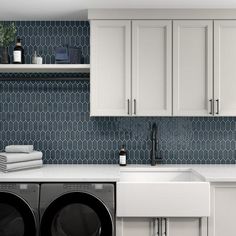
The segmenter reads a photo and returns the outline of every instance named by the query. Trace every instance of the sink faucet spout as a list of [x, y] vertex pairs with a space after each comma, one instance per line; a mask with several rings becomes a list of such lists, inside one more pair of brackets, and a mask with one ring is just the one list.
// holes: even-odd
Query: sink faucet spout
[[157, 146], [158, 148], [157, 132], [157, 127], [156, 123], [153, 123], [151, 133], [151, 143], [152, 141], [151, 155], [150, 160], [151, 158], [151, 166], [155, 166], [157, 162], [158, 163], [161, 163], [162, 158], [158, 158], [157, 151], [158, 153], [158, 149]]

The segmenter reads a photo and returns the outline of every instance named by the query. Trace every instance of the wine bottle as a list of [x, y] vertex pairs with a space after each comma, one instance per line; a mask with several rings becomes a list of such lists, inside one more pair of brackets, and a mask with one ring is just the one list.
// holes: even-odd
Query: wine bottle
[[24, 64], [24, 50], [21, 43], [21, 39], [19, 38], [17, 38], [16, 46], [14, 47], [13, 56], [13, 63], [16, 64]]

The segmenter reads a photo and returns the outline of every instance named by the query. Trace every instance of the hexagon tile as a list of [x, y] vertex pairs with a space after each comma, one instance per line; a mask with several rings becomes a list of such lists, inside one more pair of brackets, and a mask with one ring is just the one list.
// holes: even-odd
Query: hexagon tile
[[[82, 56], [82, 62], [85, 64], [89, 64], [90, 46], [90, 35], [89, 31], [90, 29], [88, 21], [17, 21], [13, 23], [15, 23], [17, 30], [17, 37], [21, 38], [25, 53], [25, 60], [26, 64], [30, 64], [32, 60], [32, 56], [36, 50], [39, 55], [43, 57], [43, 62], [47, 64], [54, 64], [55, 60], [54, 51], [55, 47], [69, 45], [67, 46], [77, 47], [81, 50]], [[11, 61], [13, 53], [14, 43], [9, 47], [9, 53]], [[3, 22], [6, 24], [10, 24], [12, 22]]]
[[113, 117], [89, 118], [89, 81], [0, 81], [0, 149], [3, 150], [6, 145], [13, 144], [34, 144], [37, 150], [42, 150], [44, 154], [44, 163], [71, 163], [94, 164], [110, 164], [118, 162], [118, 151], [121, 145], [125, 144], [128, 151], [128, 163], [140, 164], [138, 163], [148, 164], [151, 144], [150, 139], [151, 124], [156, 121], [158, 125], [159, 149], [159, 153], [163, 158], [164, 163], [189, 163], [194, 164], [201, 163], [205, 164], [210, 163], [235, 163], [235, 155], [236, 137], [235, 126], [236, 118], [129, 118]]
[[[0, 150], [4, 150], [5, 146], [11, 144], [33, 144], [37, 150], [42, 150], [44, 154], [44, 163], [55, 164], [63, 163], [90, 164], [111, 164], [118, 163], [118, 153], [121, 145], [125, 144], [128, 151], [128, 163], [139, 164], [148, 164], [151, 146], [150, 137], [151, 126], [154, 121], [158, 124], [159, 154], [163, 159], [163, 163], [176, 164], [184, 163], [195, 164], [218, 164], [235, 164], [236, 154], [235, 150], [236, 144], [236, 118], [175, 118], [171, 117], [153, 118], [129, 118], [113, 117], [89, 118], [89, 81], [83, 80], [61, 81], [65, 77], [75, 78], [87, 76], [82, 74], [13, 74], [8, 74], [0, 74], [0, 78], [8, 78], [8, 80], [0, 80]], [[36, 47], [47, 63], [54, 63], [53, 48], [69, 42], [70, 45], [80, 47], [85, 63], [89, 63], [89, 22], [71, 22], [16, 22], [18, 34], [24, 41], [26, 53], [26, 63], [30, 62], [32, 54]], [[43, 81], [47, 78], [60, 78], [60, 81], [52, 80]], [[36, 77], [43, 80], [29, 80]], [[20, 76], [22, 80], [14, 80]], [[12, 46], [9, 51], [12, 52]]]

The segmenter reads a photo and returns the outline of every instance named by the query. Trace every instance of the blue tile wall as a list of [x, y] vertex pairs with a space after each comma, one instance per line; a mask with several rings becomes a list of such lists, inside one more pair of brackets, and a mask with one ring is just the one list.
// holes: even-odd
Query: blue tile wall
[[[4, 150], [5, 146], [11, 144], [34, 144], [35, 148], [43, 151], [44, 163], [55, 164], [63, 163], [96, 164], [111, 164], [118, 163], [118, 151], [121, 145], [125, 144], [128, 151], [128, 163], [139, 164], [148, 164], [151, 145], [150, 134], [151, 126], [154, 121], [158, 124], [159, 154], [163, 159], [163, 163], [176, 164], [184, 163], [195, 164], [235, 164], [236, 155], [235, 151], [236, 143], [236, 118], [144, 118], [131, 118], [111, 117], [89, 118], [89, 82], [86, 74], [41, 74], [37, 73], [31, 74], [10, 74], [0, 74], [0, 150]], [[52, 48], [58, 44], [51, 43], [56, 31], [57, 43], [69, 38], [68, 29], [75, 33], [76, 45], [82, 48], [85, 62], [89, 62], [89, 27], [88, 22], [16, 22], [19, 34], [26, 42], [31, 42], [31, 35], [35, 33], [34, 37], [41, 42], [42, 48], [46, 48], [42, 55], [47, 62], [54, 63]], [[27, 61], [30, 61], [31, 52], [36, 44], [26, 45]], [[45, 33], [50, 36], [50, 45], [43, 46], [46, 42]], [[73, 80], [61, 80], [68, 77]], [[86, 80], [75, 80], [79, 77]], [[37, 32], [45, 32], [38, 36]], [[82, 35], [84, 39], [76, 39]], [[31, 80], [38, 77], [39, 81]], [[59, 78], [60, 80], [49, 80]]]
[[236, 131], [236, 118], [123, 118], [119, 117], [113, 118], [109, 117], [95, 118], [89, 118], [89, 81], [85, 80], [78, 81], [32, 81], [28, 80], [20, 81], [0, 81], [0, 150], [3, 150], [6, 145], [11, 144], [34, 144], [37, 150], [42, 150], [44, 154], [44, 163], [58, 163], [109, 164], [118, 162], [118, 151], [121, 145], [125, 144], [128, 151], [128, 163], [139, 163], [148, 164], [151, 145], [150, 138], [150, 131], [152, 122], [157, 122], [159, 131], [159, 154], [163, 157], [164, 163], [189, 163], [193, 164], [202, 163], [235, 163]]
[[[36, 50], [39, 55], [43, 57], [43, 62], [47, 64], [54, 64], [55, 60], [54, 51], [55, 47], [62, 46], [66, 45], [74, 47], [78, 47], [81, 51], [82, 55], [82, 62], [85, 64], [89, 64], [90, 46], [89, 29], [89, 22], [85, 21], [17, 21], [13, 23], [15, 23], [17, 30], [17, 37], [21, 38], [25, 53], [25, 60], [26, 64], [30, 64], [32, 60], [32, 56], [35, 50]], [[9, 53], [11, 61], [13, 53], [14, 43], [9, 47]], [[6, 25], [12, 22], [4, 22]]]

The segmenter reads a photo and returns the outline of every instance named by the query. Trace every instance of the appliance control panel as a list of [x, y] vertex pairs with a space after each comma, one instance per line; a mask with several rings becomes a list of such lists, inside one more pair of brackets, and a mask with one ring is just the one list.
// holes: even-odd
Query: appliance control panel
[[86, 191], [90, 190], [92, 186], [89, 184], [64, 184], [63, 187], [65, 190], [72, 191]]
[[0, 187], [0, 191], [14, 190], [18, 188], [17, 187], [16, 184], [12, 184], [6, 183], [8, 184], [1, 184]]
[[17, 183], [19, 184], [13, 183], [2, 183], [4, 184], [0, 184], [0, 192], [10, 192], [15, 193], [28, 194], [33, 193], [37, 191], [39, 187], [32, 184], [23, 183], [21, 184]]
[[68, 184], [64, 184], [63, 187], [66, 191], [88, 191], [99, 192], [101, 191], [106, 192], [110, 192], [112, 190], [107, 184], [99, 183], [87, 183], [89, 184], [83, 183], [76, 184], [72, 183], [66, 183]]

